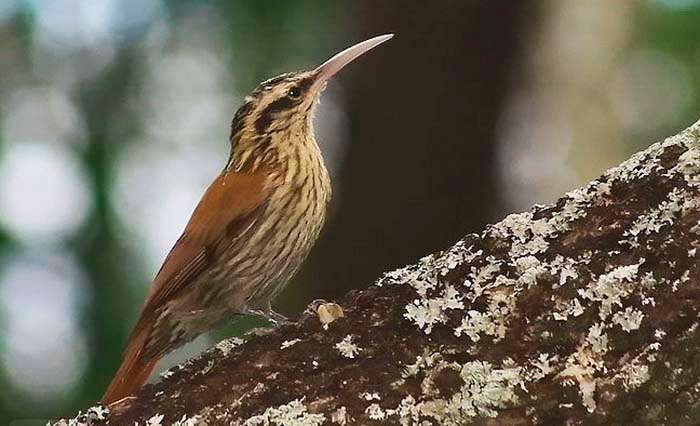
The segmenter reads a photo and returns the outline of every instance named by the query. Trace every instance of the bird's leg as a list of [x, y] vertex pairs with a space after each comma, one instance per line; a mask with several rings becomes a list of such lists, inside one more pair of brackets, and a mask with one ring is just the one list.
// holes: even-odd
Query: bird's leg
[[272, 310], [269, 311], [263, 314], [267, 319], [274, 323], [278, 325], [282, 325], [289, 324], [293, 323], [293, 322], [283, 315]]
[[279, 313], [274, 311], [271, 306], [270, 302], [267, 302], [265, 309], [263, 310], [263, 314], [267, 319], [273, 323], [278, 326], [295, 323], [290, 320], [285, 316]]
[[[259, 327], [255, 327], [245, 332], [246, 335], [258, 336], [262, 336], [267, 335], [273, 332], [278, 325], [274, 321], [275, 327], [265, 326]], [[241, 309], [240, 313], [244, 315], [252, 315], [267, 318], [271, 323], [273, 322], [264, 311], [264, 309], [249, 307], [250, 306], [245, 306]]]
[[247, 307], [245, 308], [243, 313], [255, 315], [263, 317], [277, 326], [295, 323], [289, 319], [285, 316], [276, 312], [272, 309], [270, 302], [267, 302], [264, 306], [259, 308]]

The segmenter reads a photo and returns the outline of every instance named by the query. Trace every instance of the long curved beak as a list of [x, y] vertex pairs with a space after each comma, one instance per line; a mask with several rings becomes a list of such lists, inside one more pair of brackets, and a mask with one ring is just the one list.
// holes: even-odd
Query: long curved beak
[[344, 67], [355, 59], [377, 46], [392, 38], [395, 34], [386, 34], [377, 36], [354, 45], [340, 52], [319, 66], [314, 70], [315, 78], [312, 88], [315, 92], [320, 91], [328, 80]]

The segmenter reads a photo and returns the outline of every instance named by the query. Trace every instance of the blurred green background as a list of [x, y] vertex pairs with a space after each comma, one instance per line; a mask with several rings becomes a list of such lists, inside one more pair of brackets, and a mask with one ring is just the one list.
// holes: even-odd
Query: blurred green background
[[[316, 117], [317, 135], [332, 172], [335, 195], [328, 226], [306, 265], [277, 303], [280, 311], [294, 318], [311, 299], [335, 299], [351, 289], [369, 285], [381, 272], [416, 260], [514, 211], [555, 199], [659, 138], [671, 135], [700, 117], [700, 0], [591, 1], [334, 1], [0, 0], [0, 424], [42, 424], [37, 419], [66, 415], [95, 403], [119, 362], [123, 345], [155, 271], [182, 229], [201, 193], [226, 161], [229, 121], [244, 95], [260, 81], [281, 72], [313, 67], [341, 49], [378, 33], [395, 32], [397, 37], [344, 70], [326, 90]], [[164, 362], [162, 368], [187, 358], [244, 327], [235, 324], [189, 344]]]

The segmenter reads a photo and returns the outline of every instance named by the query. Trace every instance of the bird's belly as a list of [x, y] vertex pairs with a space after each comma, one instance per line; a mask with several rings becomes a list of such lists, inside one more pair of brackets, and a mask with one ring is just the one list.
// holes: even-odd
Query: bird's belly
[[154, 353], [161, 352], [166, 348], [179, 346], [236, 315], [252, 309], [266, 310], [272, 300], [292, 277], [306, 257], [319, 235], [324, 223], [327, 198], [316, 197], [319, 192], [312, 189], [304, 193], [298, 193], [282, 197], [273, 197], [267, 208], [244, 229], [218, 249], [217, 258], [211, 261], [211, 267], [190, 283], [180, 297], [168, 304], [161, 312], [160, 321], [169, 321], [171, 332], [166, 335], [155, 336], [149, 341], [148, 350]]
[[304, 260], [318, 237], [324, 222], [325, 211], [319, 215], [313, 208], [306, 211], [274, 212], [262, 216], [257, 225], [250, 229], [248, 236], [240, 238], [245, 241], [237, 250], [228, 250], [232, 254], [226, 262], [222, 262], [227, 270], [222, 270], [220, 276], [223, 286], [222, 303], [226, 303], [231, 309], [239, 311], [246, 308], [265, 309], [269, 303], [292, 277]]

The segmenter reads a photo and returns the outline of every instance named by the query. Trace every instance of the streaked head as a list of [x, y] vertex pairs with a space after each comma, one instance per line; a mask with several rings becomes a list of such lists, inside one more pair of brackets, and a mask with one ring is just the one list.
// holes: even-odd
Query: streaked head
[[263, 82], [246, 98], [244, 103], [235, 114], [231, 127], [231, 140], [234, 151], [239, 149], [253, 149], [262, 142], [268, 145], [264, 148], [275, 148], [273, 142], [279, 144], [294, 143], [295, 137], [272, 138], [272, 135], [283, 133], [302, 137], [304, 132], [312, 132], [310, 123], [315, 105], [328, 80], [350, 62], [375, 47], [391, 38], [394, 34], [388, 34], [369, 39], [342, 51], [311, 71], [286, 73]]

